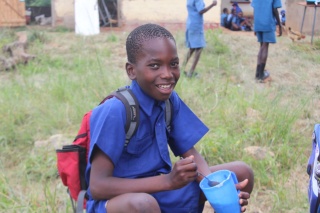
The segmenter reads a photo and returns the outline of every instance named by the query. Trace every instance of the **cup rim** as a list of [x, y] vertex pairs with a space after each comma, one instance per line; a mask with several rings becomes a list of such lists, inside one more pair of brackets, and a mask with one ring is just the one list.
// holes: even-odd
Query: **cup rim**
[[[199, 184], [200, 188], [205, 189], [222, 187], [225, 181], [227, 181], [227, 179], [229, 179], [231, 175], [231, 171], [229, 170], [227, 170], [223, 169], [225, 170], [220, 170], [213, 172], [206, 176], [207, 177], [214, 174], [219, 173], [228, 172], [229, 174], [228, 173], [228, 178], [222, 181], [218, 184], [214, 186], [210, 186], [208, 184], [203, 184], [205, 183], [203, 182], [207, 182], [209, 181], [205, 178], [202, 179]], [[207, 185], [209, 186], [205, 186]]]

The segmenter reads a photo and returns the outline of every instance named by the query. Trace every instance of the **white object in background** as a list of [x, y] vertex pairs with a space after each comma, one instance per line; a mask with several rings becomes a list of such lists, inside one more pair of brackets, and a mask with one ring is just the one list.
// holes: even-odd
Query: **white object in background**
[[85, 35], [92, 35], [99, 34], [100, 32], [99, 20], [98, 5], [98, 1], [96, 0], [75, 0], [75, 32], [76, 34]]

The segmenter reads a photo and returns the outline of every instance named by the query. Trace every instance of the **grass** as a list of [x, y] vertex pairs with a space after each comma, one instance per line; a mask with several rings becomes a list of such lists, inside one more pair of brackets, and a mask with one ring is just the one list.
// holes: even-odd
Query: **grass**
[[[246, 161], [255, 171], [255, 188], [251, 196], [248, 212], [308, 212], [306, 165], [311, 146], [311, 134], [315, 123], [319, 120], [320, 112], [318, 108], [320, 91], [317, 79], [320, 64], [318, 42], [312, 48], [308, 42], [293, 43], [286, 37], [278, 38], [278, 44], [270, 46], [267, 68], [271, 70], [274, 81], [270, 84], [259, 84], [254, 81], [254, 76], [258, 44], [253, 36], [247, 34], [230, 34], [218, 29], [206, 31], [207, 46], [203, 51], [197, 70], [199, 77], [192, 79], [185, 78], [182, 74], [176, 89], [181, 97], [211, 130], [196, 147], [202, 153], [211, 165], [237, 160]], [[0, 73], [0, 157], [0, 208], [8, 212], [71, 212], [71, 206], [65, 188], [57, 177], [55, 148], [52, 142], [43, 147], [35, 147], [36, 142], [48, 140], [52, 135], [62, 134], [66, 143], [70, 143], [78, 130], [83, 114], [96, 106], [105, 95], [119, 87], [130, 83], [123, 68], [126, 60], [124, 43], [128, 32], [107, 32], [96, 36], [82, 37], [62, 28], [55, 30], [34, 30], [26, 29], [30, 43], [28, 52], [38, 57], [27, 65], [18, 66], [18, 70]], [[257, 146], [267, 149], [270, 154], [259, 160], [245, 151], [248, 146]], [[184, 31], [174, 31], [179, 53], [182, 62], [187, 51], [184, 45]], [[15, 31], [11, 29], [0, 32], [0, 45], [13, 41]]]

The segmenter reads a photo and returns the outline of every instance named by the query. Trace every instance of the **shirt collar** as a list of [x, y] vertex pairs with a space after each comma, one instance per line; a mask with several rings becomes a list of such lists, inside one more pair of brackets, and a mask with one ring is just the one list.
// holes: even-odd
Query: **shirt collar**
[[165, 108], [165, 104], [164, 101], [157, 101], [152, 98], [143, 91], [139, 85], [135, 80], [133, 80], [130, 86], [138, 101], [141, 109], [149, 116], [151, 116], [153, 111], [153, 109], [155, 106], [159, 106], [163, 109]]

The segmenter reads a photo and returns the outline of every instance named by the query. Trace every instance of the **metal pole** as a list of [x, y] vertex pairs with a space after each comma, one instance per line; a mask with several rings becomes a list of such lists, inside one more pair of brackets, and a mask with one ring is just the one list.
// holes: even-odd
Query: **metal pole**
[[304, 10], [303, 18], [302, 21], [300, 31], [300, 33], [302, 33], [303, 25], [304, 25], [305, 15], [307, 7], [307, 5], [303, 6], [305, 7]]
[[316, 19], [317, 5], [315, 5], [314, 9], [315, 7], [314, 13], [314, 17], [312, 30], [312, 34], [311, 37], [312, 35], [311, 40], [311, 44], [313, 44], [314, 29], [315, 25]]

